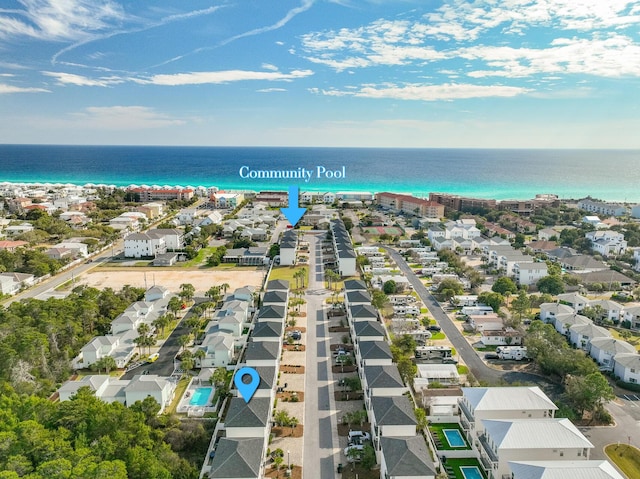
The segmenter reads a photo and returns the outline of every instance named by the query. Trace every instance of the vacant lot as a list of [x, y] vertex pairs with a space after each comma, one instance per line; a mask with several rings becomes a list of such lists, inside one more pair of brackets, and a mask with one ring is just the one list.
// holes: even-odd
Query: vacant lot
[[173, 292], [178, 292], [181, 283], [191, 283], [196, 288], [196, 296], [202, 297], [207, 290], [213, 286], [227, 283], [230, 287], [228, 291], [231, 292], [236, 288], [248, 285], [260, 287], [265, 273], [261, 271], [236, 268], [228, 270], [193, 270], [182, 268], [174, 270], [147, 268], [131, 268], [131, 270], [120, 268], [97, 268], [79, 278], [78, 283], [98, 288], [110, 287], [116, 290], [127, 284], [138, 287], [150, 287], [155, 284], [165, 287]]

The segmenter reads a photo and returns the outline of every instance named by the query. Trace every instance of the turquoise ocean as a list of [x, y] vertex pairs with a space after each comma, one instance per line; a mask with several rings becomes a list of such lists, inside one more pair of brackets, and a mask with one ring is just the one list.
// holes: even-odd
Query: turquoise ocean
[[[146, 185], [216, 186], [222, 189], [274, 190], [296, 185], [303, 191], [389, 191], [426, 196], [432, 191], [495, 199], [528, 199], [542, 193], [555, 194], [564, 199], [579, 198], [590, 196], [604, 200], [640, 203], [640, 150], [414, 149], [231, 147], [82, 146], [15, 145], [0, 145], [0, 182], [33, 183], [111, 184], [119, 186]], [[308, 183], [301, 180], [263, 180], [241, 178], [239, 169], [244, 165], [250, 170], [296, 170], [301, 167], [316, 172], [319, 165], [330, 171], [345, 169], [345, 179], [312, 178]]]

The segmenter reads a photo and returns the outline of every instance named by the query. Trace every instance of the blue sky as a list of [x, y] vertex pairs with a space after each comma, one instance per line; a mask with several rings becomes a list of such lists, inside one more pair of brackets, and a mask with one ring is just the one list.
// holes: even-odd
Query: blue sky
[[282, 0], [190, 1], [55, 0], [5, 0], [0, 3], [0, 143], [288, 146], [600, 148], [640, 148], [640, 0], [415, 0]]

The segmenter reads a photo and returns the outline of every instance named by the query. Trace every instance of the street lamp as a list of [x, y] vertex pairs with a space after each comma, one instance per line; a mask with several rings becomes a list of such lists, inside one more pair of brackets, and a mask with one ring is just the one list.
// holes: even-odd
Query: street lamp
[[290, 457], [290, 450], [287, 450], [287, 475], [290, 476], [291, 476], [291, 472]]

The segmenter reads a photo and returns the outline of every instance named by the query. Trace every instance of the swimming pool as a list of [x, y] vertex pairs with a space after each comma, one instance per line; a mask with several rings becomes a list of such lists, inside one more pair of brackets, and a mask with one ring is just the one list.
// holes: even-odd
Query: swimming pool
[[466, 447], [466, 443], [460, 431], [456, 429], [443, 429], [442, 431], [451, 447]]
[[209, 399], [213, 390], [213, 387], [199, 387], [201, 388], [196, 388], [189, 402], [189, 405], [194, 406], [205, 406], [209, 401]]
[[465, 479], [484, 479], [484, 477], [477, 466], [461, 466], [460, 469]]

